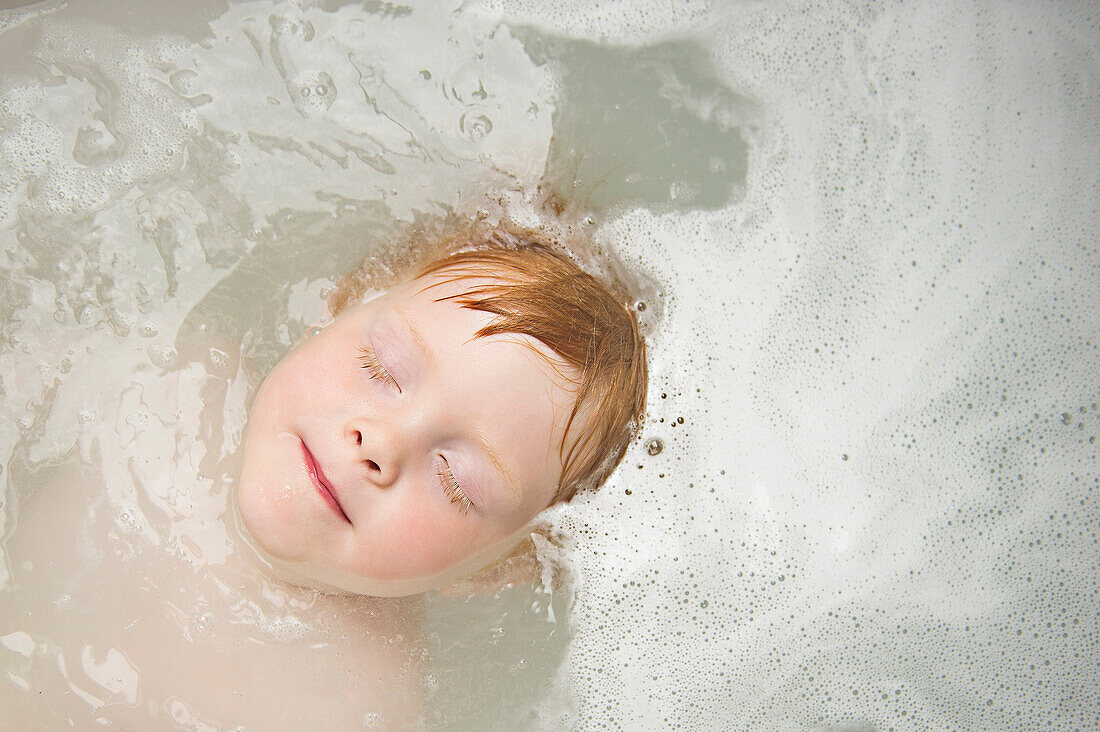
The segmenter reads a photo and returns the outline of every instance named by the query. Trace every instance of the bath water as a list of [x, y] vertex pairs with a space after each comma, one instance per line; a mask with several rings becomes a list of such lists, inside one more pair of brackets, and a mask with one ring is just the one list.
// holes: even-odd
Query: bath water
[[[225, 526], [249, 400], [269, 368], [313, 322], [334, 279], [417, 224], [451, 214], [534, 217], [546, 196], [584, 210], [579, 226], [637, 272], [652, 375], [647, 424], [607, 486], [546, 514], [558, 546], [543, 545], [546, 582], [461, 601], [432, 595], [420, 601], [408, 668], [425, 701], [419, 725], [430, 729], [886, 729], [1089, 728], [1100, 724], [1097, 593], [1100, 270], [1097, 250], [1100, 137], [1096, 16], [1088, 5], [831, 3], [465, 2], [73, 2], [26, 3], [0, 13], [0, 594], [0, 709], [26, 727], [85, 729], [110, 722], [151, 729], [269, 728], [257, 717], [218, 711], [186, 680], [220, 664], [213, 652], [309, 653], [317, 672], [355, 675], [347, 619], [372, 617], [370, 603], [335, 606], [307, 591], [260, 586], [258, 603], [228, 591], [223, 569], [239, 550]], [[336, 697], [286, 692], [259, 672], [230, 682], [242, 709], [323, 707]], [[131, 638], [158, 617], [165, 637], [196, 653], [155, 664]], [[386, 726], [381, 714], [327, 712], [340, 728]]]

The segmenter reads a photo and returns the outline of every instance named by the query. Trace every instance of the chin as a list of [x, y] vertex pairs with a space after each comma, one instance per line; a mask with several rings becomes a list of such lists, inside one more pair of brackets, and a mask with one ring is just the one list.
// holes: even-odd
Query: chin
[[292, 497], [287, 489], [266, 489], [261, 481], [249, 479], [246, 469], [239, 483], [235, 498], [236, 510], [240, 518], [241, 526], [252, 544], [268, 557], [287, 562], [299, 561], [305, 558], [304, 551], [308, 551], [310, 542], [302, 540], [306, 535], [302, 527], [294, 525], [301, 522], [301, 517], [294, 514]]
[[246, 433], [243, 445], [243, 459], [234, 499], [241, 526], [251, 543], [268, 555], [284, 561], [296, 561], [306, 558], [317, 535], [316, 531], [311, 531], [309, 506], [304, 504], [312, 497], [303, 495], [279, 471], [279, 455], [263, 448], [262, 440], [257, 440], [257, 435]]
[[289, 584], [316, 590], [329, 594], [343, 594], [391, 598], [413, 596], [433, 590], [447, 583], [443, 577], [393, 578], [383, 579], [361, 576], [333, 565], [331, 562], [306, 559], [283, 558], [269, 551], [255, 536], [250, 536], [250, 544], [261, 560], [267, 573], [274, 578]]
[[275, 560], [277, 564], [300, 578], [296, 583], [324, 590], [333, 590], [353, 594], [380, 597], [404, 597], [423, 593], [451, 585], [457, 581], [471, 576], [482, 570], [513, 549], [519, 540], [529, 535], [530, 528], [526, 526], [515, 532], [446, 568], [416, 576], [379, 578], [358, 574], [329, 561], [313, 561], [299, 562]]
[[262, 481], [250, 480], [248, 475], [242, 475], [234, 498], [235, 508], [243, 538], [259, 558], [266, 572], [280, 581], [329, 593], [339, 593], [383, 597], [401, 597], [425, 593], [445, 583], [432, 577], [382, 579], [362, 576], [341, 567], [331, 561], [333, 547], [320, 546], [315, 539], [323, 533], [320, 527], [310, 528], [303, 520], [303, 511], [294, 509], [293, 495], [282, 498], [265, 485]]

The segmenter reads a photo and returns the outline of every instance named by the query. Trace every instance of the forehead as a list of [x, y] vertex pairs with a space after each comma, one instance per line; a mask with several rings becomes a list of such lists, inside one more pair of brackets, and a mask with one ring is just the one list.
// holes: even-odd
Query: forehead
[[471, 341], [475, 339], [491, 343], [510, 343], [523, 346], [534, 358], [528, 359], [533, 366], [545, 373], [567, 391], [573, 392], [578, 380], [576, 370], [556, 353], [536, 338], [519, 332], [478, 336], [479, 331], [492, 323], [497, 316], [492, 313], [465, 307], [458, 301], [472, 289], [486, 284], [499, 284], [500, 280], [488, 276], [474, 275], [445, 270], [414, 279], [390, 290], [381, 298], [397, 311], [429, 318], [433, 322], [446, 319], [448, 325], [459, 328], [448, 337], [440, 332], [448, 342], [460, 338]]

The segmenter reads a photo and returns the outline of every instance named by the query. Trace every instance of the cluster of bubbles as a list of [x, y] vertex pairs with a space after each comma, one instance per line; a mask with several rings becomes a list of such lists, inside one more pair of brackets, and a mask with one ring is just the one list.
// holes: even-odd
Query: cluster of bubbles
[[[0, 169], [0, 220], [11, 224], [16, 200], [39, 214], [81, 215], [137, 184], [180, 169], [184, 144], [199, 126], [194, 110], [151, 72], [158, 66], [170, 63], [181, 48], [171, 41], [138, 46], [124, 35], [91, 26], [57, 23], [48, 14], [41, 22], [42, 41], [35, 49], [35, 63], [5, 75], [0, 92], [0, 147], [4, 152]], [[6, 31], [10, 37], [29, 32], [19, 27]]]
[[[1025, 11], [793, 3], [713, 11], [708, 29], [687, 28], [733, 89], [758, 101], [762, 122], [753, 137], [745, 199], [718, 211], [664, 215], [636, 208], [602, 227], [599, 235], [662, 284], [667, 313], [651, 332], [651, 398], [645, 432], [603, 491], [559, 510], [555, 523], [573, 539], [568, 554], [577, 580], [571, 642], [557, 682], [570, 693], [549, 695], [538, 711], [546, 729], [772, 729], [1087, 728], [1098, 724], [1096, 630], [1100, 413], [1095, 378], [1100, 270], [1094, 201], [1098, 165], [1094, 59], [1085, 37], [1064, 33], [1086, 19]], [[589, 12], [577, 4], [561, 24], [579, 30]], [[524, 3], [503, 4], [529, 19]]]
[[[245, 628], [261, 644], [313, 644], [328, 631], [309, 608], [282, 606], [265, 593], [263, 602], [230, 604], [198, 580], [236, 547], [226, 537], [227, 503], [249, 396], [270, 365], [318, 315], [326, 290], [400, 223], [453, 211], [492, 187], [533, 186], [545, 164], [554, 107], [550, 72], [531, 61], [518, 40], [491, 18], [434, 6], [419, 12], [386, 3], [327, 9], [311, 3], [235, 2], [219, 17], [194, 19], [199, 10], [163, 2], [153, 27], [174, 14], [187, 19], [166, 35], [141, 28], [145, 5], [110, 23], [101, 19], [113, 11], [82, 2], [40, 4], [30, 11], [0, 11], [0, 40], [6, 49], [0, 82], [0, 396], [6, 418], [0, 422], [0, 585], [4, 613], [43, 619], [34, 653], [0, 659], [16, 685], [4, 688], [1, 705], [47, 725], [25, 688], [60, 689], [69, 701], [48, 712], [61, 726], [106, 700], [107, 717], [131, 703], [108, 687], [101, 697], [80, 695], [89, 681], [64, 671], [85, 645], [126, 647], [114, 624], [112, 582], [143, 581], [152, 616], [170, 616], [183, 638], [204, 644]], [[68, 503], [84, 528], [73, 542], [57, 542], [63, 559], [12, 562], [42, 505], [77, 480], [83, 488]], [[200, 704], [176, 699], [161, 706], [182, 724], [206, 725]], [[525, 634], [497, 621], [494, 647], [510, 653]], [[48, 576], [85, 577], [58, 602]], [[548, 677], [551, 667], [508, 660], [524, 679]], [[314, 656], [320, 665], [342, 652], [338, 645]]]
[[[659, 286], [636, 306], [650, 342], [650, 402], [645, 430], [608, 486], [552, 512], [573, 586], [428, 606], [430, 722], [439, 728], [484, 727], [486, 714], [519, 728], [897, 729], [1095, 726], [1098, 472], [1096, 173], [1100, 169], [1093, 50], [1068, 28], [1092, 26], [1069, 6], [1034, 12], [867, 4], [553, 3], [501, 0], [439, 6], [250, 2], [233, 3], [196, 38], [147, 36], [65, 16], [60, 7], [0, 17], [0, 39], [28, 53], [0, 76], [0, 397], [10, 418], [0, 423], [0, 526], [6, 534], [50, 465], [79, 457], [108, 491], [104, 544], [129, 561], [145, 546], [183, 558], [159, 586], [184, 587], [190, 570], [228, 550], [217, 530], [251, 388], [316, 315], [323, 291], [393, 224], [451, 210], [486, 187], [532, 187], [545, 170], [550, 187], [588, 197], [598, 241]], [[317, 635], [307, 607], [238, 603], [228, 611], [195, 595], [177, 599], [180, 632], [205, 639], [236, 623], [291, 644]], [[0, 554], [0, 587], [38, 578]], [[178, 698], [164, 703], [179, 725], [207, 724]], [[55, 606], [60, 618], [88, 597], [66, 590]], [[85, 558], [104, 554], [92, 534], [77, 539]], [[37, 679], [58, 674], [50, 659]]]

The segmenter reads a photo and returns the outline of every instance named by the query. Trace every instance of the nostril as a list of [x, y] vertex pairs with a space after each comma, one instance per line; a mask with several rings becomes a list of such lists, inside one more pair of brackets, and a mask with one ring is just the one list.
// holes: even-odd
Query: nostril
[[357, 446], [361, 446], [363, 440], [362, 433], [356, 429], [355, 433], [356, 437], [356, 444]]
[[376, 462], [368, 459], [366, 462], [369, 470], [373, 472], [380, 472], [380, 468]]

